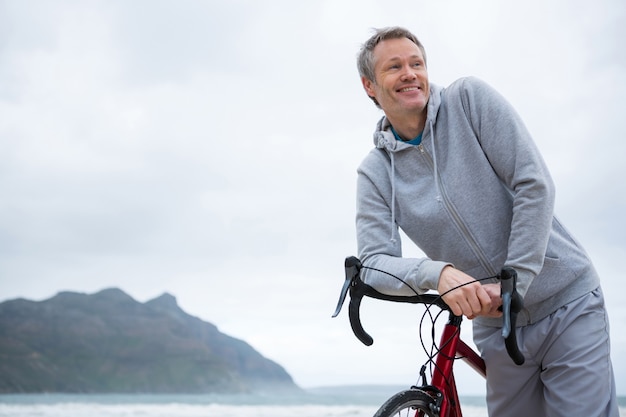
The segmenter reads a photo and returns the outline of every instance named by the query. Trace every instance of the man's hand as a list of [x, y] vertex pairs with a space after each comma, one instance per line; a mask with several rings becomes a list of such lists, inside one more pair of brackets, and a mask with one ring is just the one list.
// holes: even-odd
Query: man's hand
[[[450, 307], [455, 315], [466, 315], [470, 320], [479, 315], [493, 317], [500, 317], [502, 313], [497, 310], [501, 306], [500, 284], [489, 284], [483, 285], [470, 276], [451, 266], [446, 266], [441, 273], [438, 285], [438, 290], [439, 294], [443, 294], [443, 299]], [[446, 294], [448, 290], [453, 290]]]

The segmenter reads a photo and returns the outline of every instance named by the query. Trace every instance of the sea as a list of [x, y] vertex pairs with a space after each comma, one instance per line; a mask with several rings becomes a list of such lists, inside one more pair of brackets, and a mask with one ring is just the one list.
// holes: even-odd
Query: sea
[[[343, 387], [310, 388], [296, 394], [254, 394], [230, 395], [208, 394], [180, 395], [158, 394], [6, 394], [0, 395], [0, 417], [294, 417], [371, 417], [390, 394], [401, 390], [389, 387]], [[461, 396], [464, 417], [488, 417], [484, 398], [480, 396]], [[620, 416], [626, 417], [626, 398], [620, 398]]]

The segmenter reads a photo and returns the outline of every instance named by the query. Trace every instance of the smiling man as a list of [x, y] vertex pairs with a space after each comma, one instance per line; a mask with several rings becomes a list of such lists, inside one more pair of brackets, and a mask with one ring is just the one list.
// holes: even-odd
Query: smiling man
[[375, 61], [373, 74], [371, 79], [366, 76], [362, 76], [362, 83], [369, 96], [376, 99], [379, 106], [384, 109], [387, 117], [399, 136], [405, 140], [414, 138], [423, 131], [426, 118], [426, 109], [430, 92], [424, 53], [417, 44], [407, 38], [397, 38], [386, 40], [380, 43], [374, 50]]
[[[618, 416], [610, 352], [609, 329], [599, 277], [583, 248], [554, 216], [554, 186], [547, 168], [523, 122], [505, 99], [484, 82], [472, 77], [461, 79], [444, 88], [429, 83], [425, 49], [418, 39], [406, 29], [395, 27], [378, 30], [361, 48], [357, 62], [364, 90], [384, 113], [374, 132], [374, 148], [358, 168], [356, 229], [360, 260], [372, 269], [364, 269], [363, 281], [385, 294], [412, 295], [414, 290], [378, 270], [393, 274], [419, 292], [438, 290], [455, 314], [474, 319], [474, 340], [487, 365], [488, 413], [501, 417], [526, 415], [555, 417], [577, 415]], [[500, 283], [476, 280], [494, 276], [505, 267], [515, 268], [518, 276], [518, 290], [524, 298], [524, 307], [518, 318], [517, 339], [527, 362], [519, 367], [508, 357], [501, 336]], [[403, 258], [399, 229], [427, 255], [422, 258]]]

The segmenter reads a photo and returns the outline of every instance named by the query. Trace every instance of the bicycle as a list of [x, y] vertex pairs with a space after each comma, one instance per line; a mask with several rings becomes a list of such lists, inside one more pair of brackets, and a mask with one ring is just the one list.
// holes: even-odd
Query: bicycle
[[[409, 389], [394, 394], [379, 408], [374, 417], [414, 416], [419, 417], [463, 417], [453, 370], [453, 365], [457, 359], [461, 359], [482, 376], [486, 377], [486, 366], [480, 355], [461, 339], [461, 331], [462, 316], [455, 316], [439, 294], [419, 294], [415, 291], [413, 296], [395, 296], [383, 294], [363, 282], [360, 277], [361, 270], [368, 267], [362, 265], [357, 257], [347, 257], [344, 264], [346, 276], [333, 317], [338, 317], [348, 293], [350, 292], [349, 319], [352, 330], [356, 337], [367, 346], [372, 345], [373, 339], [363, 328], [360, 318], [360, 305], [364, 296], [387, 301], [404, 302], [427, 305], [426, 310], [420, 322], [420, 331], [426, 315], [430, 316], [433, 325], [441, 313], [448, 310], [449, 316], [441, 334], [439, 345], [436, 346], [434, 332], [432, 346], [429, 352], [422, 339], [422, 346], [428, 356], [428, 360], [420, 369], [421, 385], [412, 385]], [[502, 333], [508, 354], [517, 365], [524, 364], [524, 358], [518, 348], [514, 329], [518, 313], [523, 307], [523, 300], [516, 290], [517, 275], [513, 268], [504, 268], [499, 275], [485, 279], [496, 278], [500, 280], [502, 291], [502, 306], [503, 320]], [[434, 317], [430, 310], [431, 306], [437, 306], [440, 310]], [[427, 383], [426, 372], [430, 366], [430, 383]], [[400, 279], [391, 274], [387, 274], [396, 279]]]

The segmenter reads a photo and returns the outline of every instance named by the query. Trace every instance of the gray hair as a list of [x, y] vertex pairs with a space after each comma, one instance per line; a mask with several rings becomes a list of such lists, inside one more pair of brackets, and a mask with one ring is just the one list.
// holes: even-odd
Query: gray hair
[[424, 63], [426, 66], [426, 54], [425, 49], [417, 37], [408, 30], [401, 27], [396, 26], [394, 27], [388, 27], [380, 29], [374, 29], [374, 34], [362, 45], [357, 58], [357, 65], [360, 76], [375, 82], [375, 76], [374, 67], [375, 65], [373, 53], [374, 48], [382, 41], [390, 39], [407, 38], [417, 45], [421, 51], [424, 59]]

